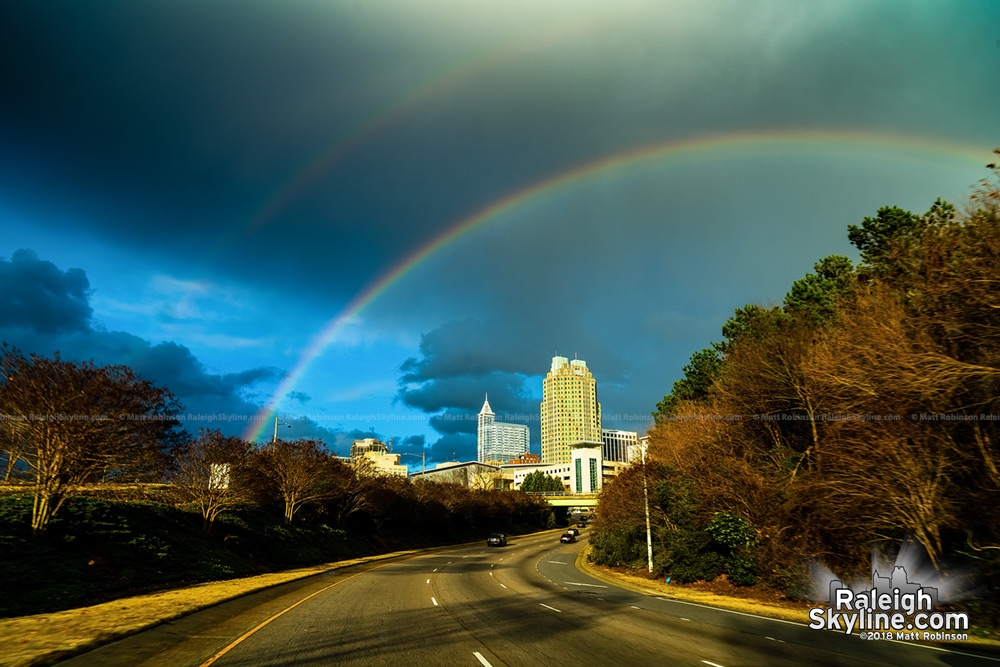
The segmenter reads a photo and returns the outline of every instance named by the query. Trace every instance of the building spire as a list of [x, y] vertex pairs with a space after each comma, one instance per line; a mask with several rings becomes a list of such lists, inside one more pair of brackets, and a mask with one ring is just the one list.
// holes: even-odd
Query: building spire
[[494, 414], [488, 402], [488, 391], [486, 394], [486, 399], [482, 408], [480, 415], [487, 414], [492, 415]]

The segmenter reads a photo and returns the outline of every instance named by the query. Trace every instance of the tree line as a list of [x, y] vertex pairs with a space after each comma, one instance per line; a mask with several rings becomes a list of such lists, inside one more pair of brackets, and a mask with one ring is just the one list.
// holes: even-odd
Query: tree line
[[87, 483], [156, 482], [168, 485], [169, 499], [198, 512], [208, 533], [221, 513], [247, 507], [276, 507], [286, 524], [292, 522], [306, 510], [338, 525], [377, 532], [393, 525], [419, 526], [445, 534], [516, 527], [543, 527], [550, 512], [546, 505], [521, 493], [492, 491], [379, 474], [364, 458], [348, 463], [336, 456], [318, 439], [278, 440], [260, 445], [213, 430], [202, 430], [195, 438], [183, 431], [177, 418], [182, 408], [170, 391], [143, 380], [126, 366], [100, 366], [26, 354], [5, 344], [0, 351], [0, 450], [5, 467], [4, 483], [18, 482], [33, 492], [31, 531], [41, 537], [66, 500]]
[[645, 561], [644, 509], [641, 505], [643, 479], [652, 491], [657, 571], [687, 580], [709, 579], [724, 573], [737, 583], [765, 582], [798, 595], [808, 590], [809, 563], [821, 562], [840, 573], [866, 573], [873, 543], [891, 551], [908, 538], [917, 541], [937, 569], [971, 570], [980, 587], [1000, 583], [1000, 436], [1000, 173], [994, 163], [962, 211], [939, 199], [922, 216], [890, 206], [848, 228], [848, 238], [861, 254], [858, 266], [836, 254], [817, 261], [813, 272], [794, 282], [780, 306], [746, 305], [722, 326], [722, 340], [694, 353], [669, 393], [656, 405], [647, 466], [637, 466], [607, 486], [600, 499], [601, 524], [592, 538], [595, 559], [603, 563], [636, 565]]

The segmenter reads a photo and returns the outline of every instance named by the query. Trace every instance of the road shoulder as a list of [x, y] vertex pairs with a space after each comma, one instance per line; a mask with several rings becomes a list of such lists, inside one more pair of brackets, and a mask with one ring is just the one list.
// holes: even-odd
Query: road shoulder
[[[467, 543], [387, 553], [254, 576], [205, 583], [143, 595], [124, 598], [86, 607], [0, 620], [0, 664], [11, 667], [26, 667], [49, 664], [81, 654], [108, 643], [235, 599], [271, 588], [361, 564], [412, 557], [444, 550], [485, 544], [485, 540]], [[547, 530], [515, 537], [524, 537], [553, 531]]]

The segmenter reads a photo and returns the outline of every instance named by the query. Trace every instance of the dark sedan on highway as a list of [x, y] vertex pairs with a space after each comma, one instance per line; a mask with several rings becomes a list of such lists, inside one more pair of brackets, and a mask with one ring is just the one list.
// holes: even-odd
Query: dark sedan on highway
[[572, 543], [576, 541], [576, 536], [568, 532], [563, 534], [560, 538], [560, 543]]

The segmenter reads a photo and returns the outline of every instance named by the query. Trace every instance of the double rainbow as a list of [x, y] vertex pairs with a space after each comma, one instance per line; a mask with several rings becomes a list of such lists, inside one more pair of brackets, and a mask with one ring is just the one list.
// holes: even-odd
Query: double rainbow
[[876, 152], [889, 157], [910, 158], [926, 161], [948, 161], [970, 166], [983, 165], [991, 158], [991, 151], [986, 148], [933, 139], [843, 130], [804, 130], [791, 131], [741, 132], [706, 136], [639, 147], [605, 156], [562, 171], [521, 189], [511, 192], [453, 224], [375, 280], [359, 293], [312, 338], [293, 369], [281, 382], [244, 437], [252, 441], [259, 438], [268, 425], [269, 419], [282, 399], [296, 386], [312, 363], [336, 340], [340, 332], [383, 294], [412, 270], [458, 239], [530, 202], [573, 188], [582, 187], [592, 180], [618, 171], [631, 169], [655, 163], [659, 166], [688, 159], [712, 159], [726, 156], [736, 150], [762, 150], [779, 151], [784, 154], [813, 155], [820, 151], [838, 148]]

